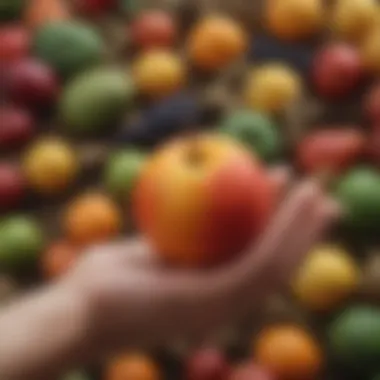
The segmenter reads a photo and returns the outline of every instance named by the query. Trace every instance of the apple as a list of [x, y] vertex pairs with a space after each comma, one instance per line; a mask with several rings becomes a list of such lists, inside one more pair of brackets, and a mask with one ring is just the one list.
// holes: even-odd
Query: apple
[[137, 225], [141, 232], [146, 235], [162, 258], [172, 264], [187, 267], [202, 267], [215, 265], [233, 258], [243, 250], [263, 231], [272, 213], [275, 201], [275, 189], [260, 161], [240, 144], [229, 137], [213, 134], [202, 134], [195, 136], [178, 138], [159, 149], [144, 167], [134, 193], [134, 213]]
[[262, 368], [252, 363], [248, 362], [240, 365], [233, 370], [229, 380], [275, 380], [274, 376]]
[[224, 354], [220, 351], [216, 349], [210, 348], [201, 349], [188, 358], [185, 368], [185, 380], [225, 380], [229, 379], [230, 370], [230, 366]]
[[28, 55], [30, 47], [31, 42], [31, 38], [30, 34], [28, 30], [22, 26], [17, 24], [11, 24], [0, 27], [0, 62], [7, 64], [12, 64], [10, 63], [16, 62], [20, 59], [24, 58]]
[[0, 211], [9, 210], [18, 206], [22, 201], [25, 195], [25, 182], [24, 177], [21, 172], [18, 166], [8, 163], [0, 163]]

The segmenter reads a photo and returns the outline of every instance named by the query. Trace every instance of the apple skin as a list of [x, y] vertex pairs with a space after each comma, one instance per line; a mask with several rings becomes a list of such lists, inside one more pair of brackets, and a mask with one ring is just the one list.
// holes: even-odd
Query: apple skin
[[272, 213], [276, 198], [276, 189], [260, 161], [241, 145], [228, 137], [219, 135], [206, 134], [192, 137], [184, 137], [170, 142], [157, 151], [143, 169], [134, 193], [134, 213], [137, 225], [141, 232], [147, 236], [153, 246], [165, 261], [176, 266], [191, 267], [208, 267], [230, 260], [238, 254], [263, 231]]

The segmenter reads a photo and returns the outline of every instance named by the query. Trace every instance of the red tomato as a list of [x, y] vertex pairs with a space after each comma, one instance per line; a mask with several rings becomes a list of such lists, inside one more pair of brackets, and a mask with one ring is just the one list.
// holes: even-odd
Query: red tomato
[[140, 48], [146, 49], [156, 47], [169, 47], [173, 45], [177, 37], [177, 28], [174, 19], [169, 13], [158, 10], [152, 10], [143, 13], [135, 19], [131, 26], [131, 38], [134, 44]]
[[360, 57], [355, 49], [349, 45], [342, 43], [335, 43], [325, 47], [317, 53], [313, 63], [312, 72], [312, 78], [316, 92], [321, 96], [329, 98], [339, 98], [350, 94], [358, 85], [363, 77], [363, 68]]
[[21, 172], [17, 166], [9, 163], [0, 163], [0, 211], [9, 210], [13, 208], [18, 206], [24, 197], [25, 193], [25, 181], [23, 176]]
[[0, 63], [4, 63], [7, 64], [12, 63], [27, 56], [29, 52], [31, 43], [31, 38], [30, 34], [27, 29], [19, 25], [15, 24], [3, 26], [0, 29]]
[[326, 169], [338, 173], [355, 163], [358, 158], [365, 150], [366, 138], [361, 132], [351, 127], [341, 129], [332, 129], [318, 130], [309, 134], [299, 143], [297, 151], [297, 161], [302, 170], [311, 173]]
[[371, 88], [369, 92], [365, 98], [364, 105], [364, 110], [365, 114], [370, 121], [377, 124], [378, 125], [380, 125], [380, 82], [378, 82]]

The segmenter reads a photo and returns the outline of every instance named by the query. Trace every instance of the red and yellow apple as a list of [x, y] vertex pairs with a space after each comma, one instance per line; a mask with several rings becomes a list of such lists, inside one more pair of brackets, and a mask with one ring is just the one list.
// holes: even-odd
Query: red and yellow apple
[[176, 266], [195, 267], [206, 267], [230, 260], [244, 250], [250, 242], [258, 236], [265, 227], [272, 213], [276, 197], [276, 189], [261, 162], [241, 145], [227, 137], [208, 134], [175, 139], [159, 149], [147, 163], [142, 172], [134, 193], [134, 212], [137, 225], [141, 232], [147, 236], [153, 247], [165, 261]]

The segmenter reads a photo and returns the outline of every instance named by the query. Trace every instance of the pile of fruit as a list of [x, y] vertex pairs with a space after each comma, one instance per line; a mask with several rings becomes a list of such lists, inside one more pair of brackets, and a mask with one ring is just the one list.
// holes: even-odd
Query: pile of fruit
[[263, 0], [260, 11], [249, 1], [209, 1], [191, 0], [150, 4], [131, 0], [0, 0], [0, 302], [5, 304], [12, 294], [32, 285], [47, 282], [65, 274], [87, 247], [138, 230], [149, 237], [162, 258], [176, 265], [197, 268], [221, 263], [243, 249], [252, 237], [262, 232], [273, 209], [274, 194], [266, 176], [269, 167], [283, 161], [291, 164], [298, 175], [327, 175], [331, 192], [346, 211], [331, 237], [312, 250], [287, 291], [274, 299], [241, 338], [231, 337], [226, 342], [191, 353], [141, 354], [123, 353], [99, 372], [70, 374], [65, 380], [100, 378], [104, 380], [320, 380], [380, 380], [380, 3], [375, 0]]

